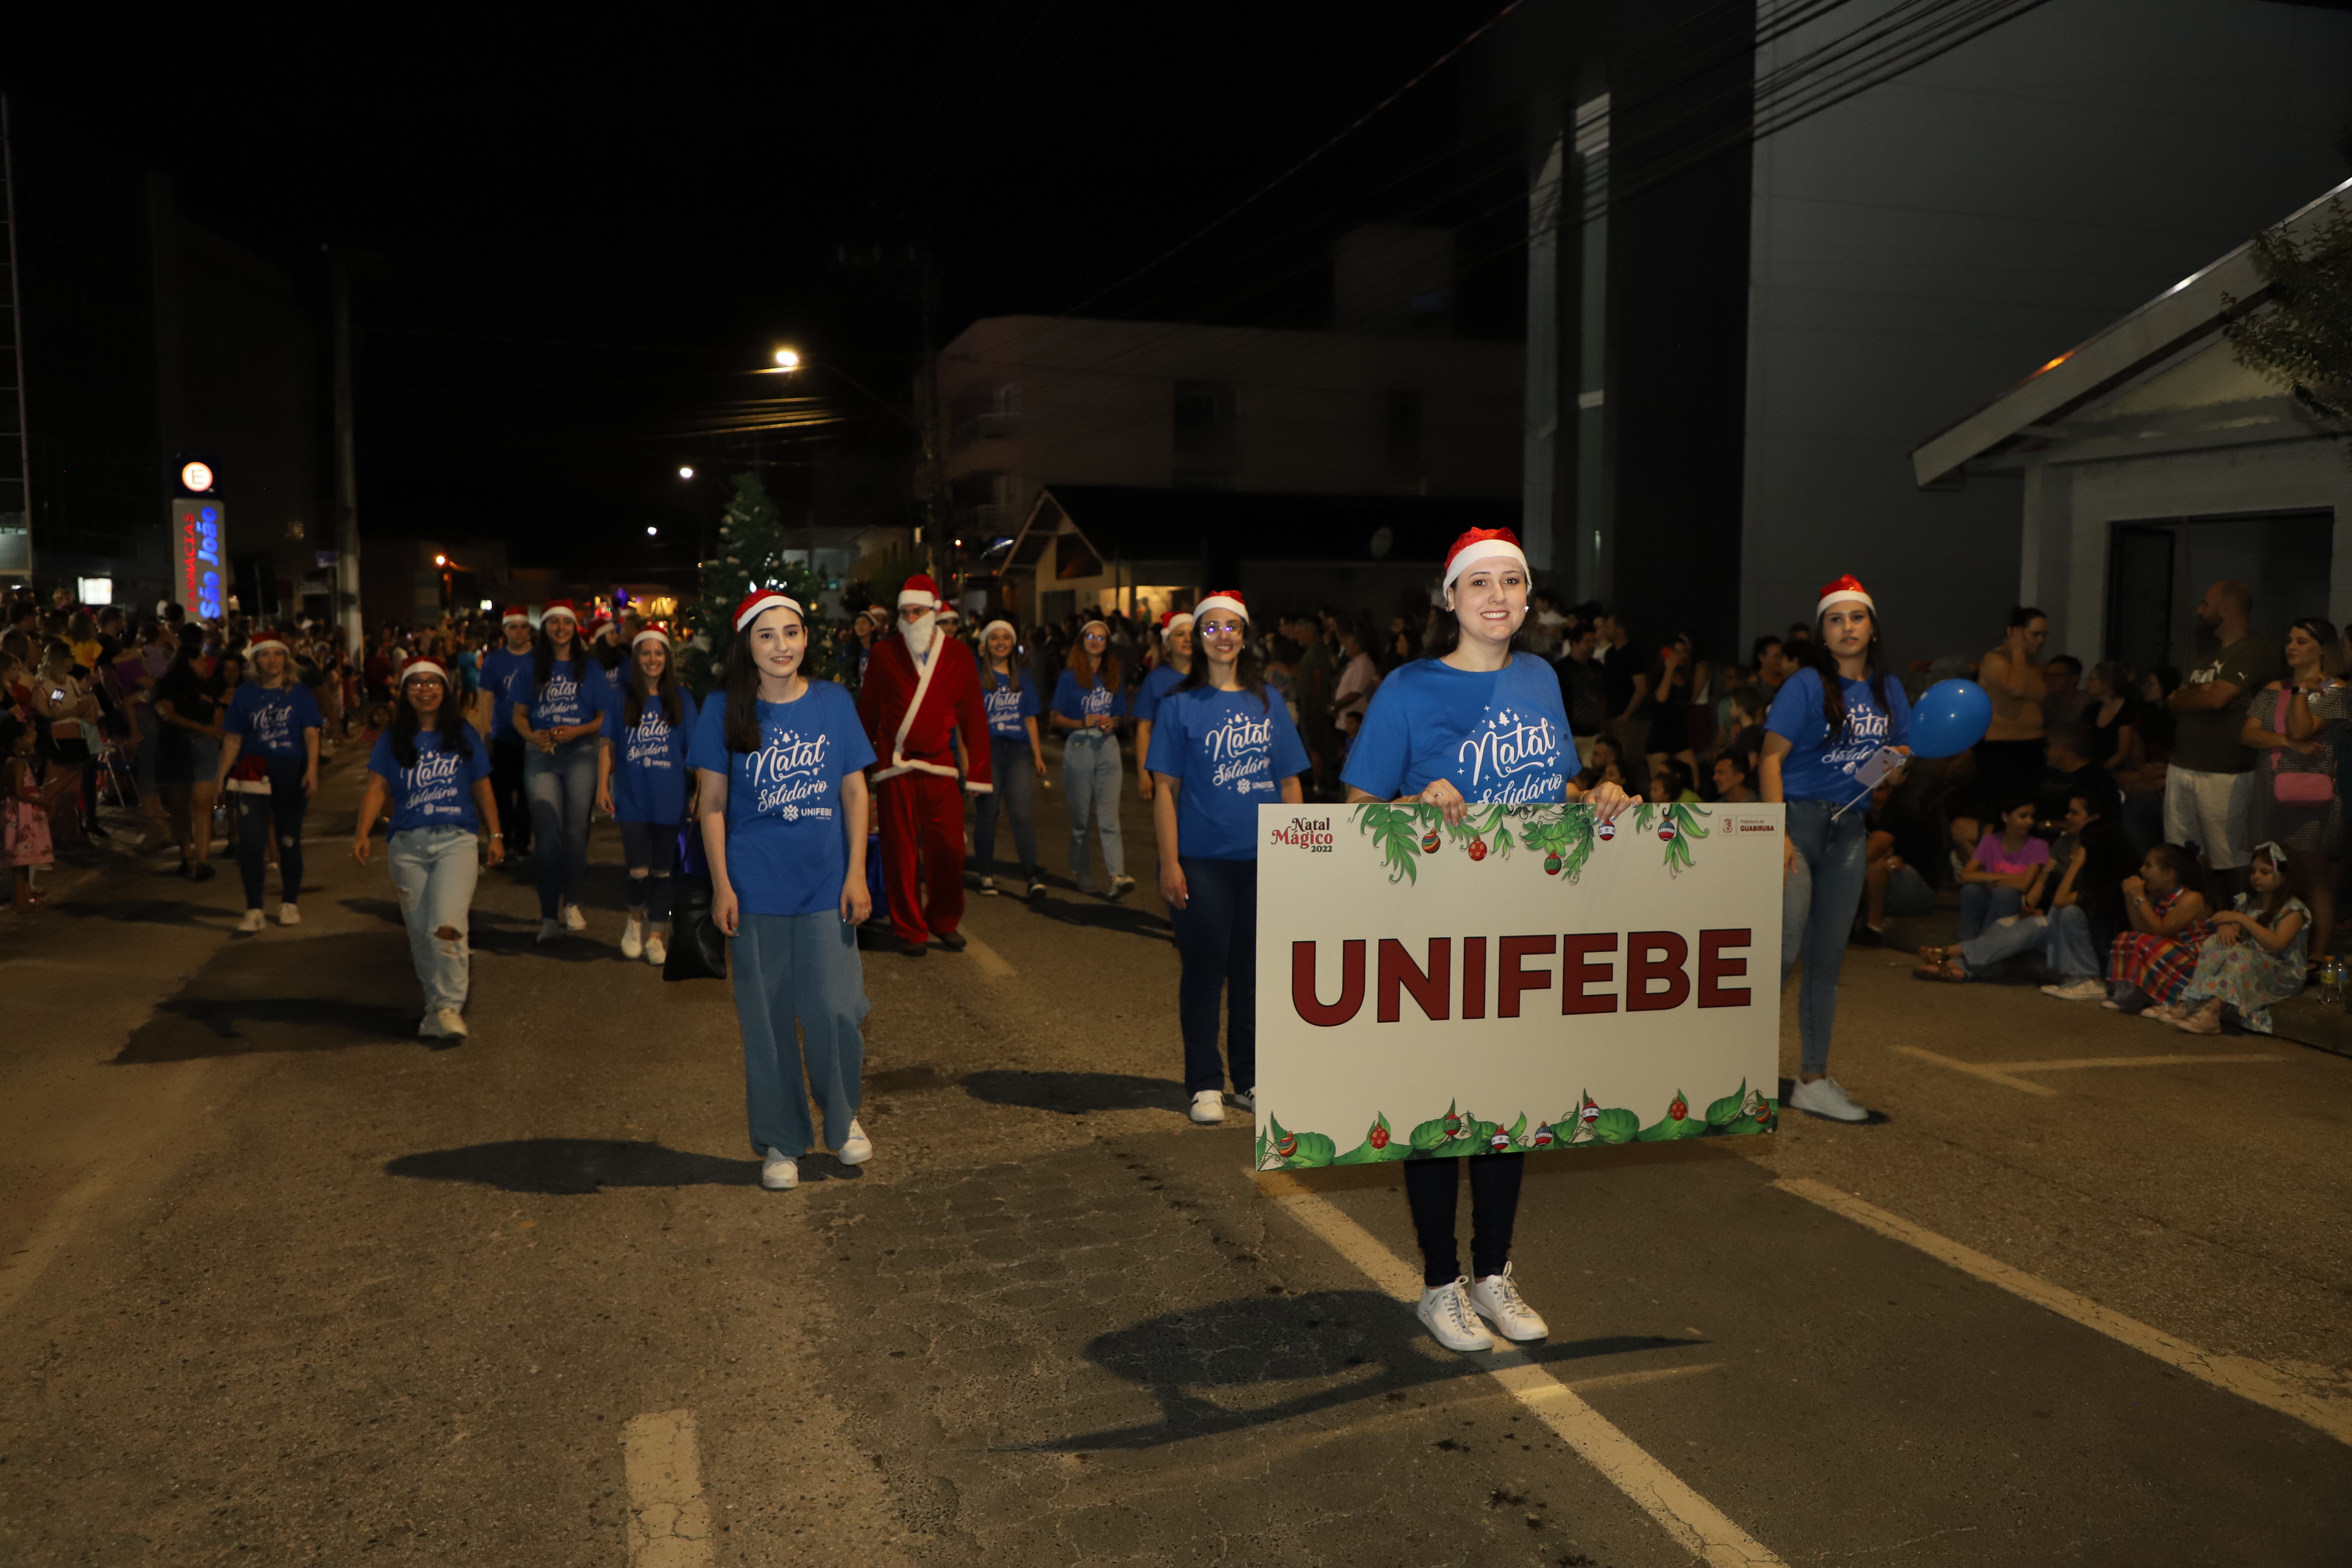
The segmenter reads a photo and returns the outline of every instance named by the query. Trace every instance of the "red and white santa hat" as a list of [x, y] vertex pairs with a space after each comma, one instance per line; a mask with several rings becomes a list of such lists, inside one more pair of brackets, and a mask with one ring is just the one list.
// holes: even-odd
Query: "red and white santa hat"
[[805, 626], [806, 617], [805, 609], [795, 600], [775, 589], [758, 589], [745, 595], [736, 609], [733, 624], [736, 632], [740, 633], [748, 629], [751, 623], [767, 611], [779, 606], [788, 608]]
[[542, 609], [541, 620], [542, 626], [547, 620], [559, 615], [578, 623], [579, 617], [572, 601], [567, 598], [549, 601]]
[[1507, 529], [1472, 529], [1460, 535], [1447, 551], [1443, 586], [1450, 590], [1459, 576], [1476, 562], [1505, 557], [1517, 563], [1524, 574], [1528, 570], [1528, 562], [1515, 533]]
[[1249, 613], [1238, 589], [1227, 589], [1214, 592], [1196, 604], [1193, 609], [1193, 618], [1196, 623], [1217, 610], [1227, 611], [1238, 616], [1246, 623], [1250, 618]]
[[526, 609], [520, 605], [509, 605], [504, 610], [501, 619], [501, 626], [517, 625], [530, 626], [530, 617]]
[[1847, 573], [1822, 587], [1816, 610], [1816, 618], [1824, 614], [1832, 605], [1843, 602], [1858, 602], [1874, 614], [1874, 601], [1855, 576]]
[[927, 574], [918, 574], [908, 579], [898, 596], [897, 605], [902, 609], [911, 605], [936, 608], [940, 603], [937, 585], [933, 578]]
[[448, 684], [446, 670], [439, 662], [430, 658], [421, 658], [410, 660], [403, 668], [401, 679], [403, 686], [421, 677], [428, 677], [439, 679], [446, 688]]
[[1181, 627], [1192, 626], [1196, 619], [1194, 612], [1171, 610], [1163, 613], [1159, 619], [1159, 628], [1163, 637]]
[[275, 635], [268, 635], [250, 643], [246, 651], [249, 659], [265, 649], [274, 648], [290, 658], [290, 650], [286, 643]]
[[631, 641], [632, 647], [638, 644], [650, 640], [657, 641], [666, 648], [671, 647], [671, 642], [665, 629], [657, 625], [648, 625], [635, 635]]

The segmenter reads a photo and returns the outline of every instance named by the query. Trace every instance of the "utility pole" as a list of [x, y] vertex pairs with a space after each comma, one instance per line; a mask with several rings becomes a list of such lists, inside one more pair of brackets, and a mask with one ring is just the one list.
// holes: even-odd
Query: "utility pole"
[[[34, 580], [33, 519], [26, 380], [25, 365], [25, 327], [21, 295], [16, 211], [14, 200], [13, 153], [8, 98], [0, 92], [0, 188], [5, 188], [7, 244], [9, 334], [14, 357], [13, 376], [17, 429], [17, 505], [23, 542], [22, 576], [28, 584]], [[8, 569], [5, 562], [0, 562], [0, 573]]]
[[334, 451], [336, 463], [334, 611], [345, 647], [356, 653], [363, 648], [360, 590], [360, 538], [357, 525], [353, 396], [350, 312], [350, 258], [343, 252], [332, 251], [331, 258], [332, 304]]
[[935, 327], [938, 300], [938, 276], [919, 250], [912, 258], [919, 270], [921, 306], [923, 415], [921, 425], [923, 452], [919, 484], [925, 521], [925, 557], [929, 574], [950, 595], [955, 591], [951, 579], [953, 557], [946, 543], [947, 509], [945, 504], [944, 448]]

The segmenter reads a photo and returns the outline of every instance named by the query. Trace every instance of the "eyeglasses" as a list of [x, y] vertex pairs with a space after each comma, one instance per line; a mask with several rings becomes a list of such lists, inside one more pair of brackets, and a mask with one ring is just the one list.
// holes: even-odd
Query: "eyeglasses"
[[1204, 637], [1218, 636], [1240, 636], [1245, 634], [1245, 623], [1236, 621], [1229, 623], [1223, 622], [1201, 623], [1196, 629]]

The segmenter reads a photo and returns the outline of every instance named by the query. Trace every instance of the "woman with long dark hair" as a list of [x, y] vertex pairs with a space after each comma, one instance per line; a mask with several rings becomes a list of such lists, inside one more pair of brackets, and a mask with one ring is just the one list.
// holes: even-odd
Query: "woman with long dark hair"
[[[1446, 616], [1433, 627], [1423, 658], [1400, 668], [1374, 693], [1343, 773], [1349, 801], [1436, 805], [1457, 826], [1475, 805], [1590, 801], [1602, 822], [1612, 821], [1631, 802], [1621, 785], [1601, 782], [1587, 795], [1575, 784], [1579, 761], [1556, 674], [1542, 658], [1517, 647], [1528, 613], [1528, 567], [1514, 533], [1499, 530], [1472, 530], [1457, 538], [1448, 553], [1444, 582]], [[1441, 1343], [1457, 1352], [1492, 1349], [1482, 1316], [1513, 1342], [1542, 1338], [1549, 1328], [1519, 1295], [1508, 1260], [1523, 1173], [1522, 1154], [1487, 1154], [1405, 1161], [1402, 1178], [1423, 1261], [1424, 1288], [1416, 1314]], [[1461, 1181], [1456, 1167], [1466, 1167], [1474, 1224], [1471, 1278], [1460, 1272], [1454, 1218]]]
[[863, 769], [877, 760], [855, 702], [844, 687], [801, 673], [808, 648], [807, 616], [796, 600], [772, 589], [751, 594], [737, 606], [723, 697], [702, 707], [688, 754], [698, 778], [697, 810], [713, 883], [711, 921], [730, 939], [730, 969], [743, 1043], [749, 1130], [765, 1188], [782, 1191], [797, 1185], [798, 1163], [815, 1141], [808, 1101], [812, 1093], [822, 1110], [825, 1142], [845, 1164], [870, 1160], [873, 1148], [857, 1118], [862, 1094], [862, 1023], [868, 1010], [855, 930], [872, 912], [866, 871], [869, 801]]
[[1139, 788], [1141, 798], [1148, 802], [1153, 798], [1153, 774], [1147, 763], [1160, 703], [1187, 677], [1194, 663], [1195, 616], [1190, 612], [1171, 612], [1163, 616], [1159, 630], [1160, 659], [1140, 681], [1131, 703], [1136, 724], [1136, 747], [1139, 759]]
[[1907, 695], [1885, 667], [1881, 630], [1872, 596], [1849, 574], [1823, 587], [1818, 603], [1809, 662], [1784, 680], [1768, 713], [1760, 768], [1762, 800], [1786, 804], [1781, 973], [1783, 987], [1801, 957], [1806, 970], [1800, 998], [1801, 1067], [1788, 1103], [1813, 1114], [1845, 1121], [1864, 1121], [1869, 1114], [1827, 1073], [1839, 971], [1867, 879], [1867, 815], [1853, 774], [1884, 747], [1906, 752], [1910, 713]]
[[579, 637], [577, 615], [571, 600], [550, 601], [542, 612], [531, 670], [515, 679], [512, 720], [525, 744], [525, 785], [533, 822], [537, 887], [542, 920], [537, 941], [554, 942], [562, 930], [581, 931], [587, 923], [578, 906], [584, 877], [590, 815], [594, 797], [599, 741], [610, 689], [603, 668]]
[[627, 918], [619, 947], [624, 957], [660, 966], [667, 957], [664, 932], [671, 918], [678, 826], [685, 818], [690, 789], [686, 751], [698, 714], [692, 696], [679, 688], [673, 667], [669, 638], [660, 627], [646, 627], [632, 638], [630, 668], [625, 684], [610, 690], [599, 750], [597, 795], [599, 806], [614, 818], [621, 836], [628, 873]]
[[210, 857], [218, 759], [225, 733], [210, 684], [195, 668], [195, 657], [201, 647], [201, 635], [193, 626], [181, 632], [174, 655], [153, 689], [152, 706], [157, 724], [155, 774], [181, 856], [178, 874], [197, 880], [209, 880], [215, 873]]
[[[1181, 966], [1179, 1000], [1191, 1120], [1203, 1125], [1222, 1122], [1228, 1065], [1237, 1103], [1254, 1111], [1258, 805], [1301, 803], [1308, 758], [1281, 700], [1266, 691], [1262, 658], [1247, 647], [1248, 612], [1237, 589], [1211, 595], [1196, 605], [1192, 627], [1198, 643], [1186, 674], [1160, 701], [1147, 768], [1158, 777], [1154, 801], [1160, 889], [1169, 906]], [[1225, 1059], [1219, 1057], [1219, 1003], [1226, 1000]]]
[[427, 1038], [463, 1038], [469, 1033], [463, 1012], [470, 989], [469, 910], [482, 858], [480, 834], [488, 832], [487, 863], [495, 867], [504, 859], [504, 846], [491, 785], [488, 748], [467, 721], [446, 670], [438, 661], [419, 657], [404, 666], [392, 721], [374, 745], [351, 853], [360, 866], [369, 865], [373, 824], [388, 811], [388, 864], [410, 940], [413, 962], [425, 1001], [418, 1035]]
[[1045, 892], [1034, 825], [1032, 784], [1047, 777], [1039, 735], [1039, 703], [1034, 681], [1024, 678], [1013, 625], [995, 619], [982, 628], [980, 681], [989, 729], [995, 791], [977, 795], [974, 843], [982, 895], [996, 896], [999, 892], [993, 874], [996, 826], [1001, 812], [1010, 823], [1028, 899], [1041, 898]]
[[1119, 782], [1124, 769], [1116, 729], [1123, 715], [1123, 671], [1117, 655], [1108, 650], [1108, 625], [1097, 617], [1084, 624], [1056, 685], [1051, 713], [1052, 728], [1065, 735], [1065, 784], [1070, 825], [1070, 869], [1080, 893], [1094, 893], [1086, 831], [1091, 822], [1100, 841], [1112, 899], [1120, 897], [1134, 888], [1134, 879], [1125, 874], [1118, 814]]
[[239, 792], [237, 813], [238, 857], [247, 907], [239, 931], [250, 933], [262, 930], [266, 862], [274, 836], [282, 887], [279, 924], [299, 923], [299, 899], [303, 869], [302, 830], [309, 796], [318, 789], [321, 715], [311, 691], [292, 679], [290, 650], [275, 634], [266, 634], [247, 649], [254, 680], [237, 688], [230, 697], [215, 784], [225, 784], [244, 754], [259, 765], [261, 788]]

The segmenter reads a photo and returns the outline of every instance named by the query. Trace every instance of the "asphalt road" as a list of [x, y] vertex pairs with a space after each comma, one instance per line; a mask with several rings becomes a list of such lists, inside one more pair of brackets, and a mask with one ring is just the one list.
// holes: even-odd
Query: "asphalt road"
[[[473, 1039], [451, 1049], [415, 1038], [416, 995], [387, 877], [345, 857], [358, 770], [341, 763], [313, 812], [304, 925], [234, 937], [237, 884], [119, 871], [83, 885], [58, 917], [0, 931], [0, 1563], [571, 1565], [1333, 1563], [1665, 1565], [1754, 1551], [1785, 1563], [2326, 1564], [2352, 1560], [2352, 1247], [2346, 1226], [2352, 1061], [2247, 1036], [2200, 1041], [2011, 986], [1919, 987], [1891, 952], [1849, 955], [1835, 1070], [1887, 1120], [1853, 1128], [1788, 1115], [1778, 1137], [1534, 1160], [1516, 1250], [1518, 1278], [1554, 1335], [1523, 1356], [1450, 1356], [1387, 1293], [1412, 1245], [1401, 1198], [1380, 1168], [1252, 1180], [1245, 1122], [1195, 1130], [1181, 1116], [1172, 950], [1150, 879], [1149, 814], [1129, 803], [1131, 899], [972, 900], [966, 954], [868, 954], [870, 1166], [809, 1159], [796, 1193], [763, 1194], [743, 1132], [738, 1041], [729, 992], [619, 961], [617, 844], [598, 830], [588, 936], [538, 949], [530, 888], [492, 872], [476, 904]], [[1057, 791], [1041, 802], [1050, 868], [1065, 843]]]

